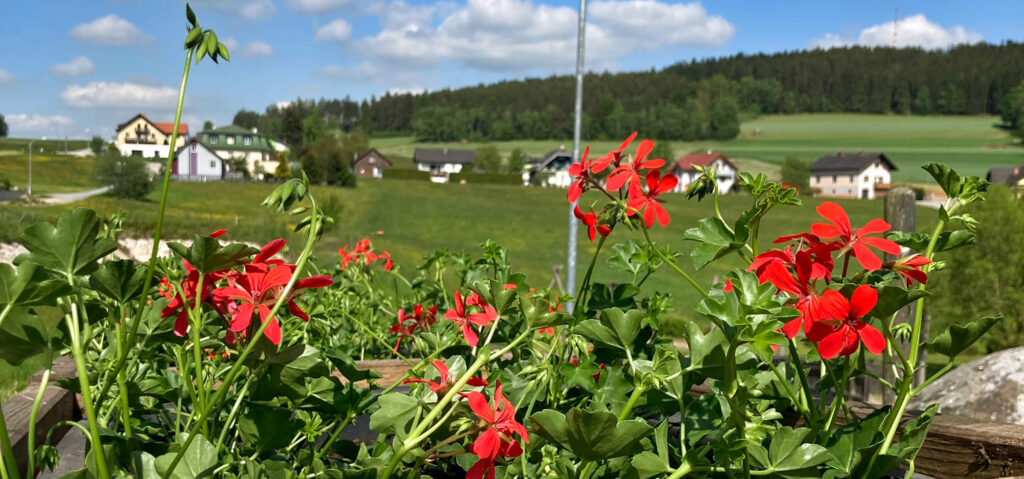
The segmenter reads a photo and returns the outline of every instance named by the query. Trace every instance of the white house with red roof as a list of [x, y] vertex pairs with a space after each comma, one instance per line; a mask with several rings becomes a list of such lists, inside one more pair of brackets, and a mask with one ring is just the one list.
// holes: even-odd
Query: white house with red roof
[[[152, 122], [145, 113], [140, 113], [127, 122], [118, 125], [115, 143], [123, 156], [137, 156], [147, 158], [166, 158], [170, 151], [170, 140], [173, 130], [173, 122]], [[175, 149], [185, 146], [189, 132], [189, 126], [183, 123], [179, 125]]]
[[736, 181], [738, 168], [724, 153], [708, 151], [704, 153], [694, 153], [688, 154], [679, 159], [672, 168], [673, 173], [679, 180], [675, 192], [686, 192], [691, 183], [702, 174], [694, 166], [699, 166], [704, 168], [715, 167], [720, 192], [724, 194], [730, 192]]

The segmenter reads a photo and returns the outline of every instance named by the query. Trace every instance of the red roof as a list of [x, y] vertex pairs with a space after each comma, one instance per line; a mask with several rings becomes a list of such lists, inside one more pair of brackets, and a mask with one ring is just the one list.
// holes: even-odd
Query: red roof
[[[167, 135], [170, 135], [173, 130], [173, 122], [153, 122], [154, 125], [162, 132]], [[184, 123], [179, 124], [178, 135], [187, 135], [189, 132], [188, 124]]]
[[721, 159], [728, 164], [734, 169], [738, 169], [735, 164], [722, 153], [717, 152], [708, 153], [688, 154], [679, 159], [676, 163], [675, 168], [679, 168], [685, 171], [695, 171], [694, 165], [704, 167], [711, 165], [716, 159]]

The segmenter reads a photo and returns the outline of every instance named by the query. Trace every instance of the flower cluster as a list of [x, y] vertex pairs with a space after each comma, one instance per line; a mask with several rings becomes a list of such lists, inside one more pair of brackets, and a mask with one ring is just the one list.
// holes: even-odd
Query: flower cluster
[[[784, 325], [781, 331], [789, 338], [795, 338], [802, 329], [810, 340], [816, 343], [819, 354], [826, 359], [854, 354], [862, 341], [869, 351], [879, 355], [886, 348], [886, 341], [882, 333], [863, 319], [877, 306], [878, 292], [875, 287], [865, 284], [859, 286], [849, 299], [837, 290], [827, 288], [833, 281], [835, 258], [845, 258], [841, 278], [847, 277], [850, 258], [855, 258], [865, 271], [875, 271], [885, 266], [904, 275], [910, 281], [927, 282], [927, 275], [918, 268], [931, 262], [926, 258], [914, 256], [885, 265], [874, 249], [893, 255], [901, 254], [900, 246], [892, 240], [876, 235], [888, 232], [891, 226], [882, 219], [874, 219], [861, 228], [854, 229], [846, 212], [839, 204], [824, 201], [816, 210], [827, 222], [813, 223], [812, 232], [780, 237], [776, 240], [776, 244], [787, 244], [786, 248], [765, 252], [756, 258], [748, 269], [755, 272], [762, 283], [769, 283], [794, 298], [794, 307], [800, 312], [800, 316]], [[822, 292], [818, 285], [823, 283], [827, 287]]]
[[[589, 146], [579, 162], [570, 166], [569, 175], [574, 178], [567, 196], [570, 203], [576, 203], [585, 191], [592, 189], [600, 191], [614, 201], [623, 203], [627, 216], [642, 215], [644, 225], [650, 229], [656, 222], [664, 226], [669, 226], [670, 216], [658, 197], [675, 189], [679, 179], [670, 173], [663, 176], [660, 169], [665, 165], [665, 159], [648, 159], [654, 148], [656, 142], [646, 139], [641, 142], [633, 159], [629, 162], [624, 152], [638, 136], [635, 131], [619, 148], [596, 160], [589, 160]], [[576, 206], [573, 213], [588, 229], [588, 237], [594, 242], [598, 234], [608, 237], [614, 225], [601, 219], [607, 208], [599, 212], [585, 212]], [[606, 177], [601, 174], [610, 169]]]
[[[287, 306], [292, 315], [308, 321], [310, 316], [296, 303], [303, 289], [328, 287], [334, 283], [330, 275], [311, 276], [297, 281], [288, 296], [281, 297], [295, 273], [296, 265], [274, 258], [287, 244], [282, 238], [267, 243], [249, 262], [242, 265], [240, 270], [224, 269], [204, 274], [200, 293], [200, 273], [187, 261], [183, 261], [186, 273], [180, 285], [174, 286], [169, 278], [163, 277], [161, 293], [171, 300], [161, 313], [164, 318], [177, 314], [174, 331], [177, 336], [184, 337], [190, 328], [188, 315], [190, 310], [196, 307], [196, 301], [209, 306], [224, 318], [228, 326], [227, 341], [232, 342], [238, 337], [248, 337], [251, 330], [258, 329], [260, 324], [269, 323], [263, 333], [275, 345], [281, 344], [282, 333], [280, 324], [276, 316], [271, 316], [273, 306], [280, 301]], [[252, 318], [258, 312], [260, 323], [253, 323]], [[224, 234], [223, 229], [210, 236], [215, 237]]]
[[438, 306], [433, 306], [425, 309], [421, 303], [414, 306], [411, 312], [404, 309], [399, 309], [397, 321], [391, 328], [391, 333], [400, 336], [393, 350], [397, 353], [403, 339], [414, 337], [416, 329], [427, 330], [437, 321]]
[[338, 251], [341, 258], [341, 269], [346, 271], [350, 264], [361, 264], [368, 266], [379, 261], [383, 261], [385, 270], [390, 272], [394, 266], [393, 260], [390, 252], [385, 250], [378, 253], [374, 249], [369, 238], [364, 238], [358, 242], [354, 248], [350, 251], [345, 247], [340, 247]]
[[498, 458], [514, 458], [523, 454], [523, 450], [518, 440], [514, 439], [514, 435], [518, 435], [525, 443], [529, 444], [529, 434], [525, 427], [515, 419], [516, 410], [513, 404], [504, 396], [501, 382], [498, 380], [492, 404], [483, 393], [476, 391], [463, 394], [467, 399], [472, 410], [480, 418], [480, 426], [485, 428], [473, 443], [472, 452], [480, 458], [467, 473], [467, 479], [495, 479], [495, 463]]
[[470, 346], [476, 347], [479, 342], [479, 337], [473, 325], [484, 327], [488, 326], [499, 318], [498, 311], [477, 293], [473, 292], [467, 297], [463, 297], [460, 291], [455, 291], [454, 307], [445, 313], [444, 317], [459, 326], [465, 339]]

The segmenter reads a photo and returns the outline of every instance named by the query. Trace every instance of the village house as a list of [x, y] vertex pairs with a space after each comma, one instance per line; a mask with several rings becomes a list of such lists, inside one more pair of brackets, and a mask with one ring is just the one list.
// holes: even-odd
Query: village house
[[391, 168], [394, 163], [374, 148], [370, 148], [367, 152], [355, 159], [352, 165], [353, 170], [359, 177], [366, 178], [382, 178], [384, 169]]
[[464, 169], [472, 167], [476, 160], [476, 152], [472, 150], [436, 149], [416, 148], [413, 160], [419, 171], [429, 172], [431, 181], [437, 183], [447, 183], [451, 173], [461, 173]]
[[881, 197], [889, 188], [891, 181], [891, 172], [898, 169], [883, 153], [867, 153], [863, 152], [852, 154], [838, 152], [837, 154], [823, 156], [810, 166], [810, 187], [819, 195], [828, 197], [872, 199]]
[[720, 192], [724, 194], [730, 192], [736, 181], [738, 168], [724, 153], [708, 151], [704, 153], [696, 153], [688, 154], [679, 159], [672, 168], [672, 173], [679, 179], [675, 192], [686, 192], [690, 184], [702, 174], [694, 167], [699, 166], [705, 169], [714, 166]]
[[197, 138], [192, 138], [187, 145], [177, 149], [173, 164], [172, 174], [175, 179], [190, 181], [215, 181], [225, 179], [226, 166], [220, 156]]
[[258, 133], [255, 128], [251, 130], [234, 125], [230, 125], [199, 133], [200, 141], [224, 161], [228, 165], [226, 170], [231, 172], [231, 163], [243, 161], [251, 177], [262, 180], [268, 175], [272, 176], [278, 165], [277, 156], [277, 150], [272, 140]]
[[538, 158], [532, 159], [522, 175], [524, 186], [533, 184], [546, 187], [554, 187], [567, 188], [573, 180], [568, 171], [573, 159], [572, 153], [566, 150], [563, 145], [558, 148], [550, 151]]
[[[170, 151], [170, 138], [173, 131], [173, 123], [167, 122], [152, 122], [145, 113], [140, 113], [128, 121], [117, 126], [115, 143], [122, 156], [134, 156], [146, 158], [166, 158]], [[179, 148], [185, 145], [189, 130], [188, 124], [179, 124], [178, 135], [175, 147]]]
[[1002, 184], [1010, 186], [1012, 188], [1024, 188], [1024, 165], [1013, 167], [997, 167], [990, 169], [986, 176], [986, 180], [993, 184]]

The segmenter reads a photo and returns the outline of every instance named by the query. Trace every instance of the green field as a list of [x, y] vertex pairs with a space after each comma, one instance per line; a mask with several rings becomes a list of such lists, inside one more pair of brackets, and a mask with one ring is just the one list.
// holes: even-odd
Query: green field
[[[1024, 164], [1024, 150], [1014, 145], [1008, 133], [996, 127], [1000, 119], [993, 116], [919, 116], [832, 114], [806, 114], [765, 116], [744, 122], [739, 138], [723, 142], [672, 142], [673, 151], [680, 156], [686, 152], [713, 149], [725, 152], [736, 160], [741, 169], [777, 175], [777, 166], [790, 154], [810, 162], [825, 154], [840, 151], [876, 151], [886, 153], [899, 169], [892, 175], [895, 182], [928, 182], [930, 177], [918, 167], [929, 162], [945, 163], [965, 174], [984, 176], [992, 166]], [[400, 167], [412, 167], [413, 150], [417, 147], [442, 147], [475, 149], [479, 143], [417, 143], [410, 137], [374, 139], [371, 144], [393, 158]], [[539, 155], [561, 145], [571, 148], [571, 140], [494, 142], [505, 155], [517, 146], [528, 154]], [[584, 142], [600, 154], [618, 147], [618, 141]], [[760, 135], [755, 136], [755, 130], [760, 130]]]

